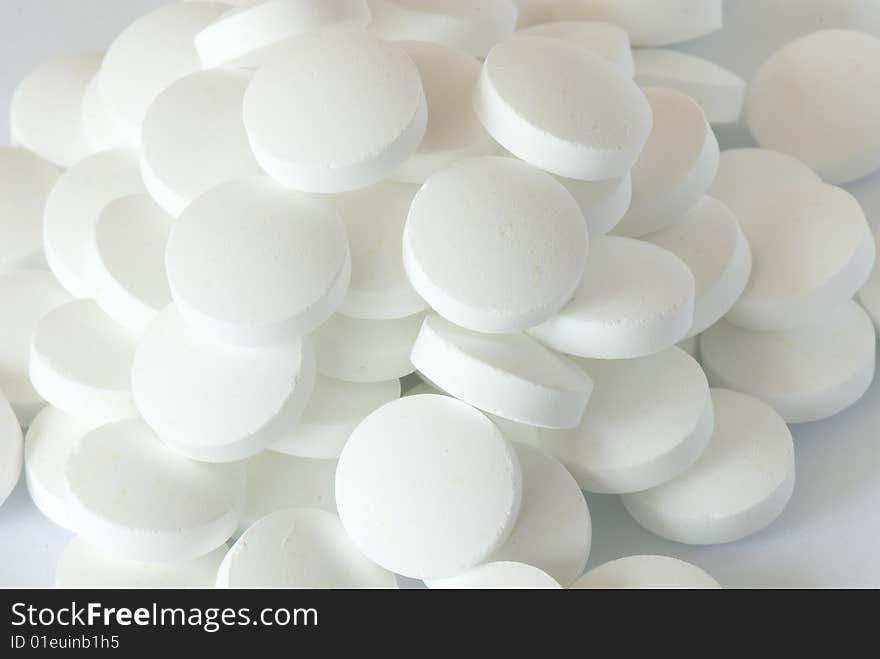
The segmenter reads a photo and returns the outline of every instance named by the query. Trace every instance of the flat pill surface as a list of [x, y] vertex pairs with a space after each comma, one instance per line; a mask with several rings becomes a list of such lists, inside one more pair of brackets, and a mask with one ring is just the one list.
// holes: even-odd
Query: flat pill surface
[[[865, 284], [860, 290], [858, 296], [859, 301], [871, 317], [874, 322], [876, 327], [880, 330], [880, 268], [876, 267], [876, 261], [874, 268]], [[880, 239], [875, 235], [875, 247], [880, 243]]]
[[[625, 175], [635, 163], [651, 131], [651, 107], [638, 87], [613, 64], [586, 49], [558, 39], [543, 37], [521, 37], [496, 45], [486, 58], [479, 83], [474, 91], [474, 107], [485, 128], [506, 149], [527, 162], [558, 175], [576, 179], [601, 180]], [[570, 111], [573, 106], [580, 109], [575, 114]]]
[[171, 304], [159, 314], [138, 344], [132, 367], [132, 392], [136, 406], [147, 422], [163, 440], [195, 459], [210, 461], [233, 461], [256, 454], [282, 437], [284, 432], [297, 422], [308, 401], [314, 383], [314, 359], [310, 344], [297, 341], [259, 349], [224, 345], [206, 342], [192, 332]]
[[870, 318], [858, 304], [847, 300], [825, 310], [823, 319], [813, 324], [794, 329], [767, 332], [749, 331], [721, 321], [701, 335], [701, 359], [712, 386], [732, 388], [755, 396], [771, 406], [789, 423], [813, 421], [833, 415], [855, 403], [866, 391], [873, 379], [875, 366], [875, 330]]
[[692, 564], [667, 556], [645, 555], [635, 555], [607, 562], [592, 569], [582, 576], [571, 588], [576, 589], [632, 589], [637, 588], [660, 589], [720, 589], [718, 582], [703, 570]]
[[772, 55], [758, 70], [751, 82], [747, 96], [746, 117], [753, 136], [761, 146], [790, 154], [802, 160], [829, 183], [844, 183], [864, 177], [880, 166], [880, 39], [867, 33], [849, 30], [822, 30], [793, 41]]
[[242, 121], [242, 101], [252, 74], [244, 71], [217, 69], [190, 74], [169, 86], [148, 107], [143, 123], [141, 138], [141, 166], [145, 184], [153, 197], [170, 215], [177, 216], [197, 197], [219, 184], [239, 178], [258, 175], [262, 172], [253, 155]]
[[443, 579], [426, 580], [426, 585], [432, 589], [559, 589], [563, 587], [549, 575], [537, 567], [525, 563], [509, 561], [497, 561], [483, 564], [455, 576]]
[[60, 173], [59, 169], [49, 162], [21, 148], [0, 146], [0, 272], [30, 267], [39, 267], [44, 261], [42, 245], [43, 210], [48, 196]]
[[474, 408], [446, 396], [422, 395], [405, 397], [379, 408], [357, 427], [342, 452], [336, 474], [336, 496], [339, 513], [346, 530], [361, 551], [387, 569], [411, 578], [432, 579], [454, 576], [485, 560], [506, 541], [517, 519], [522, 493], [522, 477], [516, 452], [493, 423]]
[[91, 544], [82, 537], [74, 537], [65, 547], [56, 565], [55, 584], [56, 588], [205, 588], [213, 586], [219, 566], [226, 552], [226, 547], [222, 546], [202, 556], [188, 560], [166, 563], [143, 562], [129, 559], [124, 556], [108, 552]]
[[719, 161], [719, 148], [716, 138], [701, 109], [693, 99], [675, 90], [655, 87], [643, 90], [653, 110], [653, 130], [632, 171], [632, 199], [628, 211], [615, 228], [615, 232], [632, 237], [638, 237], [666, 227], [673, 223], [702, 197], [715, 177]]
[[196, 462], [181, 456], [163, 445], [151, 430], [140, 420], [126, 420], [103, 426], [90, 432], [78, 442], [69, 459], [67, 473], [70, 494], [68, 508], [72, 525], [89, 542], [108, 551], [134, 560], [153, 561], [182, 561], [206, 554], [223, 544], [235, 531], [244, 506], [245, 486], [244, 468], [241, 464], [215, 465]]
[[103, 98], [100, 85], [100, 70], [98, 70], [86, 88], [82, 101], [82, 112], [83, 130], [86, 142], [91, 152], [95, 153], [103, 150], [121, 148], [134, 144], [135, 140], [126, 134], [111, 114]]
[[273, 513], [263, 518], [248, 529], [228, 552], [218, 572], [217, 586], [239, 588], [398, 588], [394, 575], [371, 561], [361, 553], [348, 537], [336, 514], [313, 508], [292, 508]]
[[632, 179], [630, 173], [622, 177], [600, 181], [583, 181], [561, 177], [556, 178], [569, 192], [578, 204], [586, 221], [590, 237], [597, 237], [608, 233], [622, 218], [630, 206], [632, 195]]
[[248, 459], [245, 464], [247, 485], [245, 509], [241, 521], [241, 528], [246, 529], [264, 516], [286, 508], [318, 508], [336, 514], [334, 484], [336, 460], [311, 459], [289, 456], [271, 451], [265, 451]]
[[414, 367], [434, 384], [455, 397], [488, 412], [511, 420], [530, 425], [557, 428], [573, 427], [579, 423], [592, 389], [590, 378], [571, 361], [546, 348], [526, 334], [485, 335], [461, 328], [433, 313], [425, 318], [413, 348], [411, 358]]
[[[414, 153], [423, 136], [427, 121], [427, 106], [417, 67], [401, 47], [361, 32], [306, 35], [297, 39], [256, 73], [244, 97], [244, 122], [257, 160], [269, 174], [283, 184], [308, 192], [341, 192], [367, 186], [383, 179]], [[352, 121], [351, 108], [357, 108], [358, 120]]]
[[22, 468], [23, 460], [23, 451], [21, 427], [9, 403], [0, 391], [0, 506], [16, 486]]
[[605, 236], [592, 241], [585, 274], [570, 303], [556, 316], [529, 331], [533, 336], [546, 345], [559, 351], [584, 357], [608, 359], [632, 358], [657, 352], [674, 344], [686, 336], [692, 326], [695, 294], [695, 279], [687, 266], [674, 254], [649, 243], [628, 238]]
[[673, 225], [644, 237], [645, 240], [666, 249], [682, 259], [694, 275], [696, 284], [696, 293], [693, 324], [689, 334], [693, 336], [705, 330], [728, 312], [740, 297], [748, 282], [752, 267], [751, 251], [747, 240], [732, 212], [721, 202], [711, 197], [705, 196]]
[[588, 242], [586, 225], [577, 203], [561, 184], [548, 174], [510, 158], [490, 157], [462, 161], [432, 176], [415, 197], [404, 230], [404, 266], [415, 289], [437, 313], [456, 324], [478, 332], [500, 333], [521, 331], [551, 317], [569, 301], [583, 274]]
[[792, 493], [795, 479], [794, 452], [791, 435], [782, 418], [767, 405], [752, 397], [726, 389], [712, 389], [712, 399], [715, 412], [715, 428], [709, 446], [693, 466], [676, 478], [660, 486], [640, 492], [624, 495], [623, 502], [629, 513], [645, 528], [667, 539], [688, 544], [716, 544], [737, 540], [763, 529], [781, 513]]
[[676, 346], [650, 356], [624, 360], [582, 360], [578, 362], [594, 379], [594, 391], [580, 425], [571, 431], [541, 431], [533, 445], [559, 458], [583, 489], [603, 493], [617, 493], [639, 491], [668, 481], [690, 467], [706, 447], [712, 434], [713, 414], [707, 379], [699, 365], [693, 358]]
[[540, 36], [560, 39], [585, 48], [604, 58], [619, 68], [622, 74], [629, 78], [633, 78], [634, 72], [633, 54], [626, 31], [616, 25], [610, 23], [587, 21], [559, 21], [537, 25], [517, 31], [516, 36]]
[[188, 206], [173, 227], [166, 250], [166, 268], [173, 300], [188, 323], [205, 336], [222, 342], [246, 345], [262, 345], [290, 340], [308, 333], [329, 317], [341, 303], [349, 286], [351, 263], [344, 225], [336, 210], [324, 201], [282, 188], [267, 178], [253, 177], [225, 183], [212, 189]]

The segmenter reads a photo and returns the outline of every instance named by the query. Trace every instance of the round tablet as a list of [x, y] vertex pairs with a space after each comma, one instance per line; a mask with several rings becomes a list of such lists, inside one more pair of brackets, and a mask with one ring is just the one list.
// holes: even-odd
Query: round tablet
[[768, 58], [753, 77], [748, 91], [746, 115], [751, 132], [761, 146], [790, 154], [802, 160], [828, 182], [841, 184], [864, 177], [880, 167], [880, 67], [880, 39], [867, 33], [850, 30], [822, 30], [793, 41]]
[[421, 184], [432, 174], [456, 161], [469, 157], [488, 155], [497, 153], [497, 146], [482, 126], [474, 112], [470, 97], [473, 88], [479, 78], [482, 63], [471, 55], [442, 45], [420, 41], [407, 41], [399, 44], [413, 60], [419, 71], [428, 106], [428, 121], [425, 133], [416, 152], [391, 174], [392, 178], [402, 181]]
[[473, 98], [476, 113], [491, 136], [517, 157], [557, 175], [586, 180], [600, 180], [624, 176], [634, 165], [651, 132], [651, 107], [635, 83], [611, 63], [586, 49], [562, 40], [545, 37], [519, 37], [496, 45], [486, 58]]
[[0, 145], [0, 272], [44, 265], [42, 245], [43, 212], [46, 200], [60, 173], [57, 167], [24, 149]]
[[645, 555], [635, 555], [607, 562], [592, 569], [582, 576], [571, 588], [576, 589], [634, 589], [638, 588], [659, 589], [720, 589], [718, 582], [703, 570], [692, 564], [667, 556]]
[[136, 344], [133, 335], [110, 319], [92, 300], [78, 300], [63, 305], [49, 312], [37, 323], [31, 342], [29, 373], [34, 388], [48, 402], [69, 414], [94, 422], [111, 421], [132, 417], [137, 414], [131, 395], [131, 369]]
[[141, 420], [130, 419], [102, 426], [86, 434], [77, 444], [69, 458], [67, 470], [69, 489], [68, 510], [72, 524], [84, 539], [106, 551], [140, 561], [182, 561], [204, 555], [222, 545], [235, 531], [244, 506], [245, 486], [244, 467], [239, 464], [217, 465], [192, 461], [168, 449]]
[[649, 243], [628, 238], [607, 236], [592, 241], [585, 274], [571, 301], [558, 315], [530, 330], [532, 335], [547, 346], [566, 353], [584, 357], [608, 359], [632, 358], [659, 352], [686, 337], [693, 323], [695, 280], [687, 266], [671, 252]]
[[23, 464], [23, 455], [22, 434], [20, 424], [2, 391], [0, 391], [0, 506], [5, 501], [17, 484]]
[[336, 210], [325, 201], [282, 188], [266, 177], [252, 177], [218, 185], [189, 205], [174, 225], [166, 249], [166, 267], [172, 298], [187, 322], [206, 337], [227, 343], [246, 345], [262, 345], [285, 341], [307, 334], [327, 319], [343, 301], [349, 284], [351, 263], [344, 225]]
[[632, 194], [632, 176], [628, 174], [622, 177], [609, 179], [604, 181], [582, 181], [561, 177], [557, 178], [569, 192], [578, 204], [586, 221], [591, 238], [607, 234], [623, 217], [630, 206]]
[[284, 343], [264, 348], [245, 348], [205, 342], [186, 325], [172, 304], [156, 317], [138, 344], [132, 367], [132, 392], [136, 406], [147, 422], [165, 442], [194, 459], [221, 462], [238, 460], [256, 454], [276, 441], [297, 423], [308, 401], [314, 383], [314, 358], [309, 340]]
[[41, 157], [61, 167], [68, 168], [91, 152], [85, 137], [83, 125], [83, 99], [88, 85], [100, 66], [102, 57], [99, 53], [84, 54], [58, 57], [37, 67], [22, 80], [14, 91], [10, 107], [10, 131], [13, 143], [26, 148]]
[[640, 86], [663, 87], [675, 89], [687, 95], [699, 104], [710, 124], [725, 124], [737, 122], [741, 115], [745, 97], [746, 83], [742, 78], [715, 63], [696, 56], [670, 49], [646, 49], [634, 49], [635, 80]]
[[336, 314], [319, 327], [312, 336], [314, 343], [318, 372], [326, 376], [353, 383], [374, 383], [402, 377], [414, 371], [410, 354], [425, 314], [421, 313], [403, 318], [391, 320], [362, 320]]
[[[875, 265], [870, 276], [864, 285], [860, 290], [858, 296], [859, 301], [871, 317], [880, 332], [880, 268]], [[875, 235], [875, 251], [880, 252], [880, 234]]]
[[796, 329], [767, 332], [745, 330], [722, 320], [700, 336], [702, 362], [712, 386], [727, 387], [745, 392], [762, 400], [773, 408], [789, 423], [813, 421], [834, 415], [856, 402], [865, 392], [873, 380], [875, 365], [875, 331], [871, 320], [860, 306], [848, 300], [822, 311], [824, 319]]
[[523, 487], [520, 511], [514, 528], [505, 544], [493, 554], [491, 561], [512, 561], [524, 563], [540, 568], [563, 586], [569, 586], [583, 571], [589, 555], [592, 537], [591, 519], [585, 498], [578, 484], [560, 462], [551, 456], [530, 446], [515, 445], [522, 471]]
[[290, 508], [267, 515], [250, 527], [236, 542], [226, 555], [218, 571], [216, 585], [220, 587], [247, 588], [398, 588], [395, 576], [371, 561], [361, 553], [347, 536], [344, 528], [335, 514], [313, 508]]
[[377, 320], [400, 318], [423, 311], [427, 305], [410, 284], [403, 266], [402, 251], [403, 230], [412, 200], [418, 188], [412, 185], [387, 181], [363, 189], [334, 196], [332, 200], [344, 221], [351, 257], [351, 279], [347, 293], [338, 311], [351, 317]]
[[251, 76], [250, 72], [226, 69], [215, 69], [191, 74], [175, 82], [158, 95], [148, 108], [144, 118], [141, 139], [141, 168], [145, 185], [158, 204], [171, 215], [178, 216], [195, 198], [222, 183], [263, 173], [253, 155], [242, 121], [242, 100]]
[[283, 509], [297, 507], [318, 508], [336, 514], [334, 484], [336, 460], [313, 459], [289, 456], [271, 451], [265, 451], [248, 459], [245, 463], [247, 484], [245, 509], [241, 521], [241, 528], [245, 529], [267, 515]]
[[576, 202], [560, 183], [548, 174], [511, 158], [485, 157], [460, 162], [432, 176], [415, 196], [404, 230], [404, 266], [415, 289], [438, 314], [461, 326], [478, 332], [501, 333], [521, 331], [553, 316], [569, 301], [584, 272], [588, 244], [586, 223]]
[[[427, 121], [427, 104], [416, 66], [400, 46], [382, 41], [364, 32], [336, 32], [301, 36], [257, 71], [244, 97], [244, 121], [256, 159], [269, 174], [283, 184], [307, 192], [340, 192], [367, 186], [385, 178], [416, 151], [424, 133]], [[357, 120], [352, 120], [352, 108], [356, 108]]]
[[321, 459], [336, 459], [356, 426], [370, 413], [381, 406], [400, 397], [400, 381], [396, 379], [365, 383], [353, 383], [318, 375], [309, 402], [298, 423], [285, 431], [283, 437], [269, 446], [272, 450], [292, 456]]
[[198, 33], [195, 37], [195, 46], [205, 68], [227, 66], [258, 67], [292, 38], [305, 33], [321, 31], [358, 30], [364, 28], [370, 21], [371, 16], [367, 0], [271, 0], [262, 2], [252, 2], [230, 9]]
[[108, 111], [128, 140], [135, 143], [139, 142], [142, 123], [148, 107], [163, 90], [177, 80], [202, 68], [194, 43], [194, 36], [229, 8], [228, 4], [217, 2], [187, 2], [164, 5], [137, 19], [118, 35], [107, 50], [100, 72], [100, 90]]
[[583, 360], [579, 362], [594, 380], [594, 391], [579, 427], [569, 431], [541, 431], [534, 445], [559, 459], [572, 474], [583, 489], [603, 493], [617, 493], [639, 491], [666, 482], [690, 467], [706, 447], [712, 434], [713, 413], [707, 380], [700, 366], [693, 358], [677, 347], [672, 347], [651, 356], [624, 360]]
[[179, 562], [154, 563], [132, 560], [125, 556], [107, 552], [91, 544], [82, 537], [74, 537], [65, 547], [58, 560], [55, 572], [55, 587], [60, 588], [206, 588], [214, 585], [217, 571], [226, 552], [225, 544], [203, 556]]
[[548, 574], [537, 567], [525, 563], [509, 561], [497, 561], [483, 564], [455, 576], [442, 579], [427, 580], [426, 585], [431, 589], [559, 589], [563, 587]]
[[107, 108], [100, 90], [100, 70], [93, 77], [86, 88], [82, 101], [82, 109], [83, 129], [86, 142], [91, 152], [95, 153], [105, 150], [125, 147], [134, 144], [120, 128], [118, 124]]
[[0, 275], [0, 307], [3, 311], [3, 320], [0, 324], [0, 389], [13, 408], [21, 426], [27, 427], [45, 403], [32, 386], [28, 372], [29, 366], [31, 338], [39, 320], [48, 312], [70, 301], [70, 297], [58, 284], [49, 272], [41, 270], [21, 270]]
[[614, 229], [618, 234], [637, 237], [665, 228], [677, 220], [702, 197], [715, 177], [719, 161], [719, 148], [716, 138], [701, 109], [693, 99], [675, 90], [655, 87], [643, 89], [653, 111], [654, 122], [651, 135], [632, 170], [632, 199], [628, 211]]
[[86, 255], [86, 284], [99, 307], [115, 321], [135, 334], [140, 336], [161, 309], [171, 300], [165, 268], [165, 250], [173, 219], [146, 194], [124, 196], [109, 203], [99, 215]]
[[689, 334], [693, 336], [705, 330], [728, 312], [738, 299], [747, 285], [751, 271], [751, 252], [748, 242], [732, 212], [721, 202], [711, 197], [705, 196], [673, 225], [654, 233], [647, 235], [644, 239], [675, 254], [685, 263], [694, 275], [696, 283], [696, 293], [693, 324]]
[[724, 389], [712, 389], [712, 399], [716, 417], [713, 435], [707, 449], [692, 467], [676, 478], [655, 488], [624, 495], [623, 502], [627, 510], [640, 525], [661, 537], [687, 544], [716, 544], [738, 540], [765, 528], [782, 512], [792, 493], [795, 480], [794, 452], [791, 434], [783, 419], [769, 406], [747, 395]]
[[619, 68], [620, 72], [628, 78], [633, 78], [634, 74], [633, 54], [627, 32], [615, 24], [590, 21], [558, 21], [539, 24], [518, 31], [515, 36], [540, 36], [560, 39], [585, 48], [604, 58]]
[[67, 486], [66, 469], [68, 459], [77, 441], [94, 428], [95, 424], [73, 417], [51, 405], [46, 405], [35, 418], [27, 431], [24, 448], [24, 467], [28, 490], [32, 500], [39, 510], [54, 523], [65, 528], [71, 528], [67, 512]]
[[434, 384], [455, 397], [490, 413], [525, 424], [553, 428], [571, 428], [580, 422], [592, 389], [590, 378], [570, 360], [546, 348], [524, 333], [487, 335], [461, 328], [433, 313], [425, 318], [412, 350], [411, 359], [413, 366]]
[[336, 499], [343, 525], [355, 544], [372, 560], [401, 575], [419, 579], [434, 579], [454, 576], [484, 561], [506, 541], [516, 522], [522, 493], [522, 476], [515, 450], [490, 420], [467, 404], [446, 396], [422, 395], [401, 398], [374, 411], [355, 430], [341, 454], [336, 474]]
[[115, 199], [144, 191], [136, 151], [120, 149], [100, 152], [82, 160], [61, 175], [48, 197], [44, 210], [43, 244], [48, 265], [61, 284], [75, 297], [87, 297], [90, 293], [85, 282], [86, 272], [86, 249], [92, 238], [98, 217], [106, 205]]
[[517, 19], [517, 8], [511, 0], [372, 0], [371, 5], [373, 17], [369, 30], [381, 38], [388, 40], [407, 40], [438, 43], [480, 58], [484, 57], [493, 45], [508, 38], [515, 30]]

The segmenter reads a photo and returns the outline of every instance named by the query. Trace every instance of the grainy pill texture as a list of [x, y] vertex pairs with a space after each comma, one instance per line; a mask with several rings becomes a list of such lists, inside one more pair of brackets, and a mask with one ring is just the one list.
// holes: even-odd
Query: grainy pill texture
[[245, 95], [243, 115], [250, 142], [258, 161], [269, 174], [284, 185], [309, 192], [340, 192], [364, 187], [382, 180], [415, 152], [423, 136], [427, 122], [427, 105], [417, 67], [399, 45], [383, 42], [363, 32], [304, 35], [257, 71]]
[[387, 569], [411, 578], [432, 579], [454, 576], [489, 558], [507, 539], [516, 522], [522, 494], [522, 477], [516, 452], [494, 424], [474, 408], [446, 396], [422, 395], [405, 397], [379, 408], [357, 427], [342, 452], [336, 474], [336, 496], [339, 513], [348, 534], [363, 553]]
[[688, 544], [717, 544], [741, 539], [766, 527], [782, 512], [792, 493], [795, 479], [794, 452], [791, 435], [782, 418], [767, 405], [747, 395], [724, 389], [711, 389], [715, 415], [715, 429], [708, 448], [694, 465], [678, 477], [660, 486], [640, 492], [624, 495], [623, 502], [629, 513], [645, 528], [667, 539]]
[[622, 74], [629, 78], [634, 76], [633, 54], [626, 31], [616, 25], [610, 23], [586, 21], [560, 21], [540, 24], [518, 31], [515, 36], [541, 36], [559, 39], [587, 49], [602, 57], [619, 68]]
[[[859, 301], [871, 317], [880, 332], [880, 269], [875, 262], [875, 264], [871, 274], [865, 284], [860, 290], [858, 296]], [[880, 234], [875, 235], [875, 246], [880, 245]], [[880, 247], [875, 251], [880, 252]]]
[[170, 305], [158, 315], [138, 344], [132, 367], [132, 391], [136, 406], [147, 422], [163, 440], [178, 450], [196, 459], [220, 462], [238, 460], [256, 454], [279, 439], [296, 424], [305, 408], [312, 390], [315, 375], [314, 358], [309, 342], [294, 341], [263, 348], [246, 348], [205, 342], [186, 325], [175, 308]]
[[650, 134], [652, 122], [651, 107], [638, 87], [613, 64], [586, 49], [558, 39], [543, 37], [519, 37], [496, 45], [487, 57], [473, 99], [477, 114], [490, 135], [511, 153], [536, 166], [561, 176], [587, 180], [600, 180], [624, 176], [635, 163]]
[[13, 410], [3, 393], [0, 390], [0, 506], [16, 486], [23, 464], [23, 449], [21, 428]]
[[196, 462], [181, 456], [163, 445], [151, 430], [140, 420], [125, 420], [96, 428], [77, 442], [68, 462], [67, 477], [70, 490], [68, 509], [72, 525], [84, 539], [106, 551], [134, 560], [151, 561], [183, 561], [203, 555], [222, 545], [235, 531], [244, 506], [245, 486], [244, 466], [239, 464], [215, 465]]
[[463, 327], [479, 332], [500, 333], [521, 331], [551, 317], [569, 301], [583, 274], [588, 244], [586, 223], [574, 198], [550, 175], [511, 158], [489, 157], [462, 161], [432, 176], [415, 197], [404, 229], [404, 264], [411, 283], [431, 307], [443, 317]]
[[620, 221], [630, 206], [632, 195], [632, 179], [630, 173], [622, 177], [600, 181], [583, 181], [561, 177], [556, 177], [569, 192], [578, 204], [586, 221], [590, 237], [598, 237], [607, 233]]
[[342, 302], [349, 286], [351, 263], [344, 225], [336, 210], [325, 201], [283, 188], [265, 177], [252, 177], [222, 184], [205, 193], [189, 206], [174, 225], [166, 248], [166, 268], [173, 300], [188, 323], [207, 338], [241, 345], [262, 345], [285, 341], [307, 334], [329, 317]]
[[636, 588], [659, 589], [720, 589], [718, 582], [703, 570], [692, 564], [667, 556], [645, 555], [634, 555], [607, 562], [592, 569], [582, 576], [571, 588], [578, 589], [631, 589]]
[[362, 554], [352, 542], [335, 514], [312, 508], [291, 508], [273, 513], [261, 519], [248, 529], [228, 552], [218, 571], [217, 587], [259, 588], [398, 588], [393, 574], [377, 565]]
[[483, 564], [452, 577], [441, 579], [427, 580], [426, 585], [432, 589], [559, 589], [563, 587], [548, 574], [537, 567], [525, 563], [509, 561], [498, 561]]

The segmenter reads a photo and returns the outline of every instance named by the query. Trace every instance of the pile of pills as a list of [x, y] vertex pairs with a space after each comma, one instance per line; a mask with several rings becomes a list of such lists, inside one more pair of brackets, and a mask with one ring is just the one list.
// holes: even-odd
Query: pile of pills
[[[19, 84], [11, 108], [13, 145], [0, 152], [0, 503], [24, 473], [32, 500], [47, 517], [73, 534], [56, 567], [58, 586], [397, 588], [399, 575], [435, 588], [714, 588], [720, 585], [700, 568], [667, 556], [625, 556], [585, 572], [594, 535], [585, 492], [619, 495], [632, 518], [648, 531], [681, 544], [725, 544], [761, 531], [780, 516], [795, 488], [795, 449], [787, 424], [825, 419], [856, 403], [873, 380], [880, 293], [875, 240], [859, 203], [839, 185], [880, 169], [880, 40], [867, 34], [828, 30], [800, 38], [769, 58], [750, 84], [710, 61], [667, 47], [721, 29], [722, 0], [199, 0], [166, 4], [127, 27], [104, 52], [59, 58], [37, 68]], [[712, 126], [737, 122], [743, 113], [760, 147], [721, 151]]]

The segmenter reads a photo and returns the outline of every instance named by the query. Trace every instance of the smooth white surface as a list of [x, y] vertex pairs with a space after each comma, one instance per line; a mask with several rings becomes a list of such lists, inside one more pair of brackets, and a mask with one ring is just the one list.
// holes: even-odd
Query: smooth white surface
[[336, 460], [313, 459], [290, 456], [271, 451], [265, 451], [250, 458], [245, 462], [246, 476], [246, 486], [245, 507], [240, 526], [243, 531], [264, 516], [286, 508], [299, 507], [318, 508], [336, 514], [334, 483]]
[[19, 479], [23, 463], [23, 447], [21, 430], [12, 408], [0, 392], [0, 506], [4, 502], [14, 488]]
[[626, 31], [615, 24], [591, 21], [557, 21], [537, 25], [519, 30], [516, 36], [542, 36], [560, 39], [585, 48], [606, 59], [617, 66], [626, 77], [630, 78], [634, 77], [634, 67], [633, 54]]
[[663, 589], [678, 588], [719, 588], [719, 584], [703, 570], [696, 566], [671, 557], [642, 555], [626, 557], [597, 566], [581, 577], [571, 588], [578, 589], [639, 588], [659, 588]]
[[426, 581], [426, 585], [432, 589], [558, 589], [562, 587], [547, 573], [529, 564], [511, 561], [498, 561], [485, 563], [453, 577]]
[[588, 232], [591, 237], [597, 237], [605, 234], [609, 231], [619, 222], [626, 212], [632, 199], [632, 176], [628, 174], [622, 177], [609, 179], [602, 181], [583, 181], [562, 177], [557, 177], [558, 181], [563, 184], [579, 205], [583, 214], [588, 227]]
[[[858, 300], [871, 317], [875, 324], [876, 328], [880, 331], [880, 267], [875, 266], [867, 281], [858, 294]], [[880, 233], [875, 234], [875, 247], [880, 241]], [[876, 251], [880, 252], [880, 247]]]

